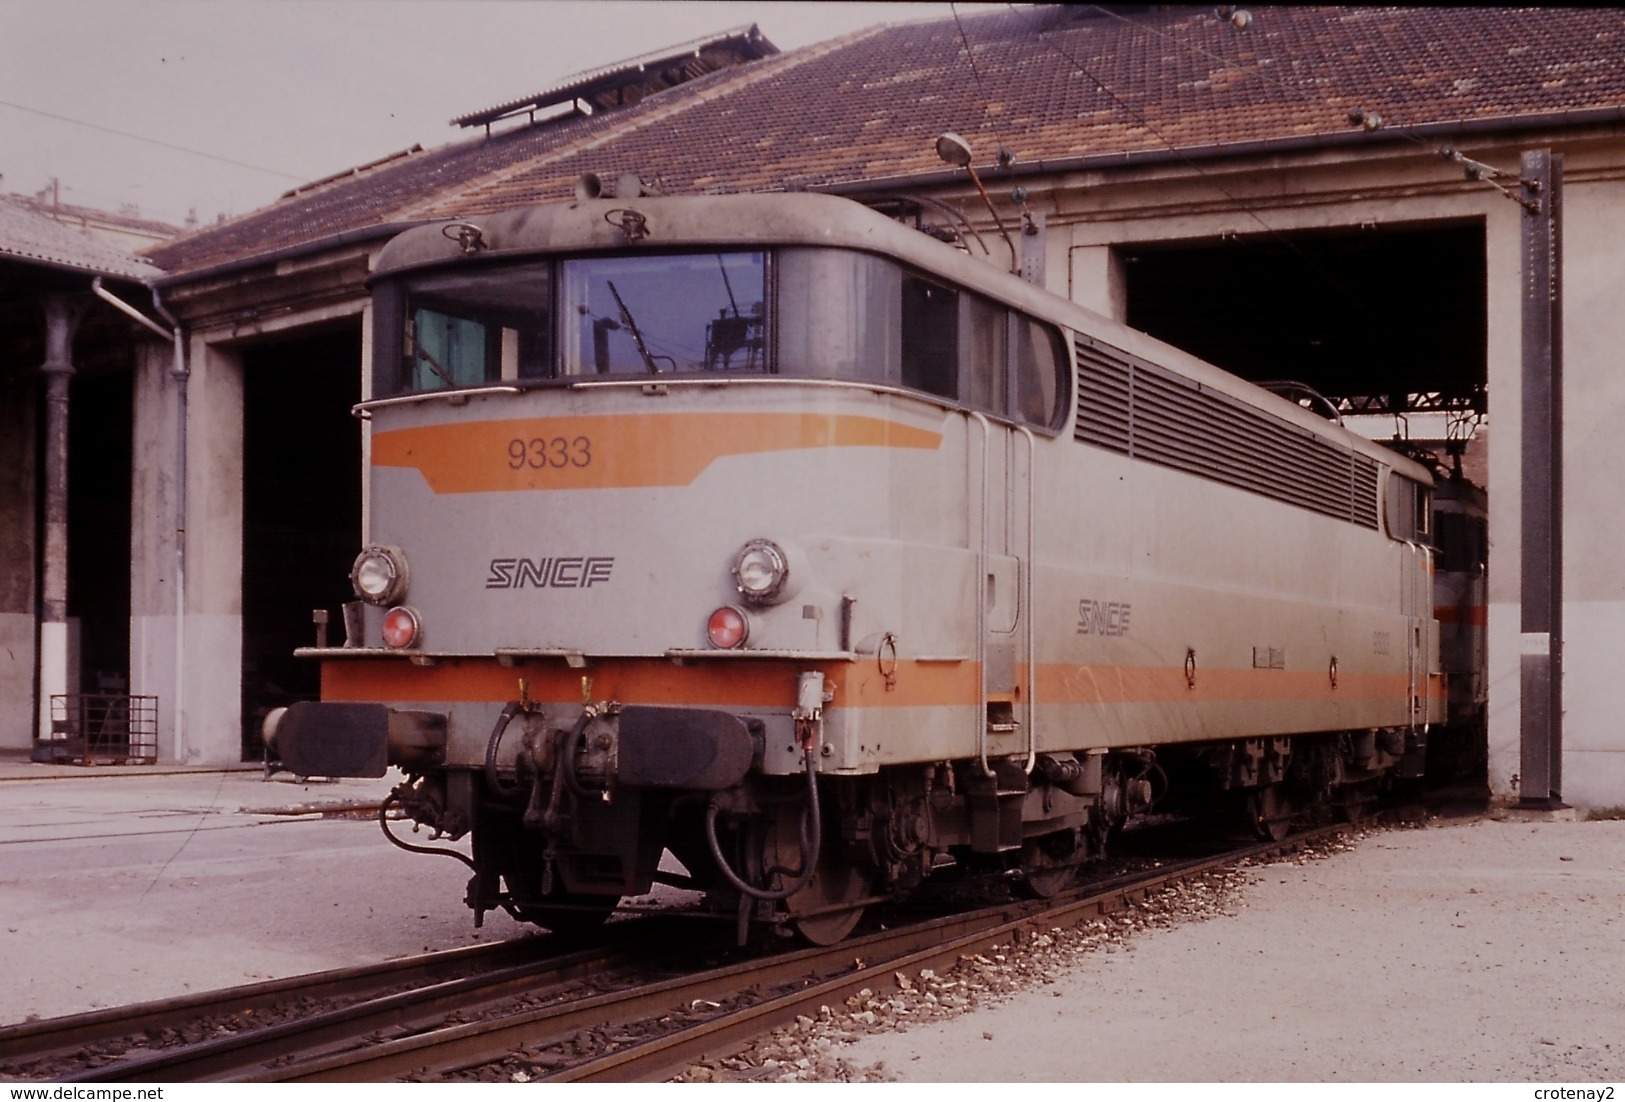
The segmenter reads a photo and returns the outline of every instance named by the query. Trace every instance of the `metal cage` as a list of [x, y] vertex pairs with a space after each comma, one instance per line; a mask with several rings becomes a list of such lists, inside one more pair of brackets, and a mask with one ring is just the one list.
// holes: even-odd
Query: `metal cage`
[[60, 694], [51, 696], [51, 732], [48, 738], [36, 739], [34, 760], [77, 765], [117, 764], [134, 765], [156, 763], [158, 697], [114, 694]]

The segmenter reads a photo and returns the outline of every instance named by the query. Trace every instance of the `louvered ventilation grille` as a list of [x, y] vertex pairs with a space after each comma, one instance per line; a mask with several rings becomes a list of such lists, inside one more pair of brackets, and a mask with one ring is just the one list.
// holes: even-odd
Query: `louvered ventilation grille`
[[1374, 529], [1378, 526], [1376, 462], [1239, 401], [1112, 348], [1078, 341], [1078, 402], [1075, 439]]

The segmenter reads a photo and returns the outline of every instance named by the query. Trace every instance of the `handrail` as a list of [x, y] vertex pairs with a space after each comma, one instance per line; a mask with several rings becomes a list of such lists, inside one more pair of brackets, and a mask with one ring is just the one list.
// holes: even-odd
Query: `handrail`
[[1018, 615], [1025, 617], [1025, 693], [1027, 709], [1027, 757], [1024, 772], [1031, 773], [1036, 761], [1036, 631], [1034, 615], [1033, 575], [1036, 544], [1035, 525], [1036, 442], [1033, 432], [1024, 425], [1018, 428], [1027, 444], [1025, 540], [1024, 559], [1018, 574]]
[[986, 704], [987, 690], [988, 575], [987, 571], [989, 527], [988, 510], [988, 494], [990, 479], [991, 426], [987, 418], [979, 412], [969, 411], [968, 420], [979, 424], [981, 431], [980, 482], [977, 496], [978, 522], [976, 537], [976, 580], [974, 588], [975, 608], [973, 652], [979, 671], [979, 688], [976, 705], [972, 710], [972, 719], [976, 728], [979, 760], [984, 774], [991, 777], [996, 775], [988, 760]]
[[1424, 628], [1427, 622], [1432, 619], [1432, 596], [1429, 587], [1433, 549], [1420, 541], [1406, 539], [1404, 543], [1412, 552], [1413, 575], [1411, 580], [1409, 597], [1410, 601], [1407, 648], [1408, 687], [1407, 715], [1411, 729], [1420, 728], [1425, 735], [1430, 724], [1422, 719], [1426, 711], [1422, 688], [1431, 672], [1424, 668], [1424, 659], [1433, 657], [1424, 654], [1425, 637]]

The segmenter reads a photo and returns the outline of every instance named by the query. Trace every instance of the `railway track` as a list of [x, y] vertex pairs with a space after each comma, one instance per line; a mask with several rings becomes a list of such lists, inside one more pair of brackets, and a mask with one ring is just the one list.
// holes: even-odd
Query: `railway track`
[[474, 978], [505, 974], [541, 978], [587, 968], [619, 950], [616, 939], [588, 951], [563, 952], [544, 936], [526, 936], [506, 941], [437, 952], [370, 965], [344, 968], [73, 1015], [0, 1027], [0, 1077], [81, 1080], [118, 1077], [104, 1072], [112, 1067], [135, 1073], [149, 1061], [157, 1067], [180, 1051], [196, 1051], [206, 1046], [237, 1047], [256, 1036], [297, 1032], [288, 1024], [382, 1000], [399, 999], [436, 988], [452, 990]]
[[[283, 1082], [426, 1080], [518, 1077], [528, 1081], [634, 1082], [667, 1080], [695, 1062], [729, 1056], [765, 1033], [870, 989], [897, 987], [897, 977], [942, 972], [995, 946], [1126, 907], [1163, 888], [1250, 859], [1293, 852], [1347, 829], [1337, 826], [1217, 854], [1162, 861], [1158, 868], [1112, 876], [1043, 902], [1006, 902], [850, 938], [835, 946], [730, 961], [718, 967], [693, 967], [692, 928], [652, 917], [605, 928], [615, 939], [575, 953], [546, 952], [551, 939], [537, 938], [418, 958], [375, 969], [353, 969], [0, 1030], [0, 1073], [81, 1082], [276, 1081]], [[150, 1051], [128, 1051], [133, 1037], [187, 1033], [182, 1021], [215, 1035]], [[91, 1054], [80, 1066], [62, 1062], [74, 1051]], [[674, 939], [684, 947], [679, 955], [666, 947]]]

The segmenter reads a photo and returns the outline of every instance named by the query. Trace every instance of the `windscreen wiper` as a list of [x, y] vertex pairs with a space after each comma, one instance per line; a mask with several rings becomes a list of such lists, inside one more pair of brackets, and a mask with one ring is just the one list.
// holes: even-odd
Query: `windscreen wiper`
[[454, 377], [446, 371], [422, 345], [415, 342], [414, 353], [428, 365], [432, 372], [440, 378], [449, 386], [454, 387], [458, 385]]
[[[655, 357], [649, 350], [638, 326], [612, 280], [605, 281], [617, 305], [621, 320], [632, 336], [635, 346], [649, 373], [654, 374], [659, 372]], [[674, 358], [662, 357], [671, 361], [673, 371], [677, 367]]]

